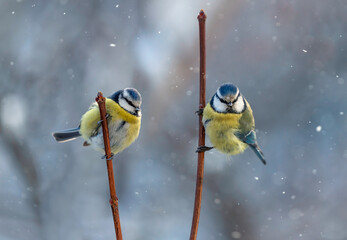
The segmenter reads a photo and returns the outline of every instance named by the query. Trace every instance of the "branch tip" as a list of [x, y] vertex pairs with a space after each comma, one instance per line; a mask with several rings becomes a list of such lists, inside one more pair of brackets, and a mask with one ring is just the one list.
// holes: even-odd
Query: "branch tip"
[[199, 21], [204, 20], [206, 20], [207, 17], [203, 9], [201, 9], [201, 11], [199, 13], [198, 17], [197, 17]]
[[104, 102], [105, 101], [105, 97], [104, 99], [102, 92], [98, 92], [97, 96], [95, 100], [97, 102]]

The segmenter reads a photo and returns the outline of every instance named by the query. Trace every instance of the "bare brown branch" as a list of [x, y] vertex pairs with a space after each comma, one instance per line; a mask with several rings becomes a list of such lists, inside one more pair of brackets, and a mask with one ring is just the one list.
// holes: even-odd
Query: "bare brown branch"
[[110, 203], [112, 211], [115, 229], [116, 235], [116, 239], [118, 240], [122, 240], [121, 224], [120, 223], [118, 204], [118, 199], [116, 193], [115, 185], [113, 168], [112, 159], [112, 154], [110, 145], [108, 127], [106, 117], [106, 109], [105, 104], [106, 100], [103, 96], [101, 92], [99, 92], [96, 98], [96, 100], [99, 106], [100, 111], [100, 115], [102, 126], [105, 149], [105, 153], [107, 166], [109, 184], [110, 192]]
[[[206, 100], [206, 58], [205, 35], [205, 26], [206, 16], [203, 10], [201, 10], [198, 16], [199, 26], [200, 51], [200, 89], [199, 106], [199, 110], [204, 109]], [[196, 187], [194, 208], [192, 224], [190, 238], [190, 240], [196, 240], [200, 215], [201, 202], [202, 196], [203, 183], [204, 167], [204, 152], [198, 152], [198, 163], [197, 170]], [[199, 114], [199, 143], [198, 141], [199, 146], [205, 146], [205, 131], [204, 127], [202, 123], [202, 114]]]

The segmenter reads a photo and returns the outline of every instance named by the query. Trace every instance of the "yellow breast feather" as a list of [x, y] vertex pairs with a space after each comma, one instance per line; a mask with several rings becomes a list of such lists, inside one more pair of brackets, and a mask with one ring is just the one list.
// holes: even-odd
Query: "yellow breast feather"
[[88, 111], [82, 116], [80, 126], [80, 133], [85, 140], [88, 140], [95, 132], [98, 126], [98, 121], [100, 121], [100, 117], [99, 108], [97, 104], [95, 103], [93, 103], [90, 107]]
[[203, 120], [206, 130], [206, 132], [213, 146], [220, 151], [232, 155], [240, 153], [244, 151], [248, 146], [233, 134], [237, 132], [240, 125], [240, 119], [242, 116], [242, 114], [226, 113], [219, 113], [213, 110], [213, 109], [209, 103], [205, 108], [203, 114]]
[[140, 123], [141, 119], [141, 117], [138, 117], [133, 115], [122, 108], [119, 104], [114, 101], [110, 99], [106, 99], [106, 107], [107, 113], [111, 115], [113, 117], [118, 117], [122, 119], [124, 121], [128, 123], [133, 124]]
[[[141, 118], [133, 115], [122, 108], [115, 102], [109, 99], [106, 102], [106, 108], [109, 109], [108, 112], [111, 116], [113, 118], [112, 121], [114, 123], [120, 120], [125, 122], [125, 124], [120, 131], [116, 129], [114, 132], [110, 131], [110, 134], [114, 136], [112, 136], [113, 142], [111, 142], [111, 151], [115, 154], [122, 151], [126, 148], [133, 142], [136, 140], [139, 135], [141, 123]], [[120, 128], [119, 126], [115, 128]]]
[[[100, 118], [99, 108], [97, 103], [93, 103], [90, 107], [88, 111], [83, 115], [81, 119], [80, 132], [83, 138], [87, 140], [95, 133], [95, 129], [97, 129]], [[112, 122], [122, 120], [130, 124], [139, 125], [141, 121], [141, 117], [134, 116], [119, 106], [119, 104], [112, 100], [107, 98], [106, 101], [106, 112], [111, 116]]]

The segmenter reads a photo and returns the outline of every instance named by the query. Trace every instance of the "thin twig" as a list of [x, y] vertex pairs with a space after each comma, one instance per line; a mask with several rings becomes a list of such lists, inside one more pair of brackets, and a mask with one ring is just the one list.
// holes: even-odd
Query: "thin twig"
[[109, 184], [110, 192], [110, 203], [112, 211], [115, 229], [116, 237], [117, 240], [122, 240], [122, 236], [120, 220], [119, 216], [118, 203], [118, 199], [116, 193], [114, 177], [112, 159], [112, 155], [109, 138], [109, 134], [107, 122], [106, 117], [106, 109], [105, 105], [106, 99], [102, 94], [103, 93], [99, 92], [96, 98], [96, 100], [99, 106], [100, 111], [100, 115], [102, 126], [104, 142], [107, 167]]
[[[201, 10], [198, 16], [199, 26], [200, 50], [200, 87], [199, 110], [204, 109], [206, 100], [206, 93], [205, 95], [206, 87], [206, 60], [205, 37], [205, 26], [206, 16], [203, 10]], [[198, 152], [198, 163], [197, 170], [196, 187], [194, 208], [192, 224], [190, 238], [190, 240], [196, 240], [200, 215], [201, 202], [202, 196], [203, 183], [204, 167], [204, 152]], [[205, 131], [204, 127], [202, 123], [202, 113], [199, 116], [199, 146], [205, 146]]]

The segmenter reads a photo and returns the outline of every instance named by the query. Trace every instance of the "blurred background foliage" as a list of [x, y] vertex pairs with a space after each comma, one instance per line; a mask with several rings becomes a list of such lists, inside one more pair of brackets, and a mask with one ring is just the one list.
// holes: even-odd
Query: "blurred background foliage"
[[113, 239], [114, 235], [105, 162], [98, 153], [89, 148], [82, 147], [82, 139], [60, 145], [50, 136], [53, 131], [77, 126], [80, 118], [100, 90], [107, 96], [124, 87], [135, 87], [141, 92], [143, 99], [143, 116], [141, 132], [138, 141], [115, 158], [115, 175], [124, 239], [188, 239], [192, 217], [197, 159], [196, 155], [198, 118], [194, 113], [198, 106], [198, 84], [199, 60], [197, 15], [201, 8], [207, 13], [207, 98], [211, 97], [220, 84], [231, 81], [238, 86], [254, 110], [259, 141], [269, 163], [265, 168], [250, 149], [241, 155], [230, 157], [213, 150], [206, 154], [203, 199], [198, 239], [262, 239], [267, 240], [290, 239], [347, 239], [346, 223], [347, 219], [345, 184], [347, 180], [347, 94], [347, 53], [347, 2], [342, 0], [331, 1], [315, 0], [262, 0], [206, 1], [114, 0], [78, 1], [0, 0], [0, 187], [0, 240], [31, 239], [70, 240]]

